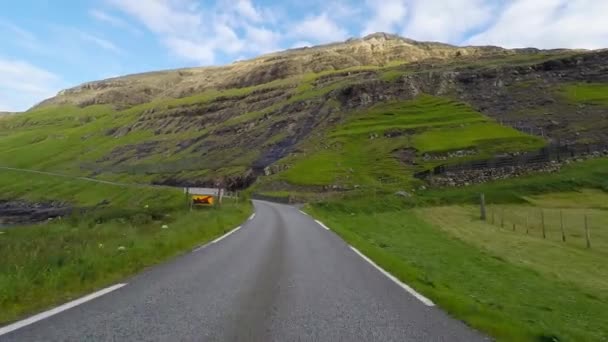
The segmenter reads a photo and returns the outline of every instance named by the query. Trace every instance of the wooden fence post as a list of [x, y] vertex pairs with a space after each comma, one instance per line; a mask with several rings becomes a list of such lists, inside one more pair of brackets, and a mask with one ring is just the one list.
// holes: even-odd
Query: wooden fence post
[[504, 228], [504, 210], [505, 212], [504, 207], [501, 212], [501, 228]]
[[546, 239], [545, 222], [544, 216], [544, 212], [542, 208], [541, 211], [541, 221], [542, 235], [543, 239]]
[[486, 214], [485, 199], [485, 195], [483, 192], [480, 196], [480, 208], [481, 214], [480, 212], [481, 219], [482, 221], [486, 221]]
[[585, 225], [585, 230], [586, 246], [587, 248], [591, 248], [590, 236], [588, 222], [588, 217], [586, 213], [585, 215], [585, 221], [584, 219]]
[[560, 225], [562, 237], [562, 241], [565, 242], [566, 242], [566, 238], [564, 226], [563, 214], [563, 210], [560, 210]]

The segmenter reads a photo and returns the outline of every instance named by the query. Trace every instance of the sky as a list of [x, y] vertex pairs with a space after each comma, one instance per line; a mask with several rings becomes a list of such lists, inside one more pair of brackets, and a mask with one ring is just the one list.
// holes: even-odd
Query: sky
[[387, 32], [418, 40], [439, 41], [459, 45], [496, 45], [510, 48], [521, 47], [554, 48], [583, 48], [592, 49], [608, 47], [608, 0], [282, 0], [21, 0], [0, 2], [0, 111], [22, 111], [64, 89], [90, 81], [146, 71], [208, 65], [220, 65], [279, 50], [345, 40], [375, 32]]

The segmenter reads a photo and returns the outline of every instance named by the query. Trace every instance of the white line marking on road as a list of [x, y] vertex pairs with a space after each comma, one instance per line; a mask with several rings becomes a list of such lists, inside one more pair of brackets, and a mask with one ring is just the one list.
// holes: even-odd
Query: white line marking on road
[[254, 219], [256, 214], [254, 212], [249, 218], [249, 220], [253, 220]]
[[112, 286], [67, 303], [47, 311], [38, 314], [23, 320], [14, 323], [4, 327], [0, 328], [0, 336], [4, 335], [11, 332], [29, 325], [47, 318], [87, 302], [116, 290], [128, 284], [125, 283], [120, 283]]
[[206, 246], [207, 248], [208, 244], [204, 244], [206, 245], [202, 245], [194, 249], [192, 252], [197, 252], [203, 250]]
[[429, 299], [420, 294], [412, 288], [406, 284], [402, 282], [394, 276], [383, 269], [370, 259], [354, 247], [349, 246], [353, 251], [370, 264], [391, 280], [401, 287], [406, 291], [422, 302], [424, 304], [428, 306], [434, 306], [434, 303]]
[[315, 222], [316, 222], [325, 229], [329, 231], [331, 229], [325, 225], [320, 221], [319, 220], [315, 220]]
[[217, 243], [229, 236], [240, 229], [241, 229], [241, 226], [240, 226], [236, 228], [222, 236], [212, 241], [213, 244]]
[[305, 212], [301, 210], [299, 210], [300, 212], [301, 213], [307, 216], [311, 216]]

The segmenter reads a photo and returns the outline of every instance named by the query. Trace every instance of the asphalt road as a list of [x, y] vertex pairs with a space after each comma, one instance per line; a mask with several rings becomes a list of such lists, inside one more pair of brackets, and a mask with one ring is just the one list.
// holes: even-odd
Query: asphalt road
[[127, 285], [105, 295], [45, 319], [0, 336], [0, 341], [379, 341], [479, 341], [488, 339], [435, 307], [425, 305], [359, 256], [342, 240], [293, 207], [257, 201], [255, 205], [257, 215], [230, 236], [126, 280]]

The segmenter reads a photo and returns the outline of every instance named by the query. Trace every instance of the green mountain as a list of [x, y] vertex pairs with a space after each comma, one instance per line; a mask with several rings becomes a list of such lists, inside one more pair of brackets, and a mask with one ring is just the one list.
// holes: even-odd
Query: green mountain
[[280, 52], [225, 66], [173, 70], [127, 76], [89, 83], [63, 91], [22, 114], [0, 117], [0, 166], [53, 171], [112, 180], [175, 184], [206, 185], [221, 181], [233, 188], [243, 188], [255, 182], [260, 191], [341, 191], [365, 186], [403, 188], [420, 183], [412, 174], [435, 166], [537, 149], [549, 143], [586, 144], [608, 141], [608, 96], [607, 51], [508, 49], [496, 47], [460, 47], [437, 43], [420, 42], [382, 33], [346, 42]]

